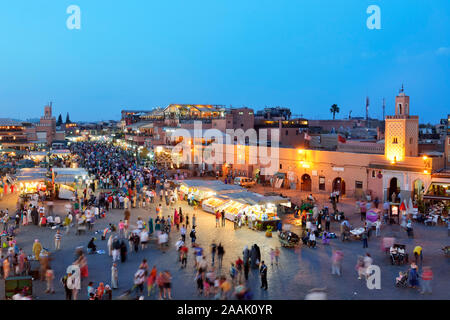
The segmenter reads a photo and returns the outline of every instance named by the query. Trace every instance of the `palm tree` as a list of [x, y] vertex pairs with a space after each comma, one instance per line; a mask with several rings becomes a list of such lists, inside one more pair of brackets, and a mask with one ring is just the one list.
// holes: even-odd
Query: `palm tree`
[[338, 113], [340, 112], [338, 111], [340, 111], [338, 106], [336, 105], [338, 104], [333, 104], [330, 109], [330, 111], [333, 115], [333, 120], [335, 120], [335, 114]]

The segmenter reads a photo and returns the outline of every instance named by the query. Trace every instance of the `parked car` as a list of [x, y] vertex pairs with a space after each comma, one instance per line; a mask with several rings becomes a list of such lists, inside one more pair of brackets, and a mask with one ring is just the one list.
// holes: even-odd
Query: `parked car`
[[254, 185], [255, 185], [255, 181], [253, 179], [245, 177], [236, 177], [234, 180], [234, 184], [237, 185], [244, 187], [250, 187]]

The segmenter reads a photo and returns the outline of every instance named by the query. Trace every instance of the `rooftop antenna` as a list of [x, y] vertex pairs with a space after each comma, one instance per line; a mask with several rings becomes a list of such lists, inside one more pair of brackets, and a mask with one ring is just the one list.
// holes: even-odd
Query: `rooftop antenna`
[[383, 98], [382, 110], [383, 114], [382, 112], [383, 116], [383, 121], [385, 118], [385, 98]]
[[402, 82], [402, 86], [399, 92], [399, 93], [403, 93], [404, 91], [404, 86]]
[[351, 119], [351, 115], [352, 111], [352, 110], [349, 111], [349, 115], [348, 118]]

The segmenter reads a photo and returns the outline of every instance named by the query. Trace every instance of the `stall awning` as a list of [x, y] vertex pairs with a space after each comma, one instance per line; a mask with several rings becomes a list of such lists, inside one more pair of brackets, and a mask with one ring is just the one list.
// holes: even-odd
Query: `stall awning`
[[45, 168], [23, 168], [25, 169], [20, 169], [18, 173], [15, 178], [16, 178], [16, 181], [21, 182], [27, 182], [46, 181], [47, 179], [47, 169]]

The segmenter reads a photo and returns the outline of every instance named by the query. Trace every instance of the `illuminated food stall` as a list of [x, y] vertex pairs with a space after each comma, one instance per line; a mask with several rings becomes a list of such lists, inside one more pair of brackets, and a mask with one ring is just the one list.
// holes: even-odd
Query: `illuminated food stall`
[[40, 191], [47, 191], [47, 169], [43, 168], [26, 168], [20, 169], [16, 177], [16, 182], [18, 186], [20, 194], [23, 195], [29, 194], [36, 193]]
[[278, 216], [278, 205], [290, 205], [289, 199], [278, 196], [264, 196], [260, 194], [252, 192], [244, 191], [245, 192], [229, 193], [221, 196], [228, 198], [229, 201], [217, 209], [221, 211], [225, 210], [225, 217], [230, 220], [234, 221], [236, 215], [244, 215], [250, 218], [254, 215], [257, 222], [262, 224], [263, 226], [275, 224], [280, 220]]
[[43, 151], [31, 151], [27, 157], [29, 159], [35, 162], [36, 163], [38, 163], [46, 160], [47, 154], [47, 152]]
[[202, 202], [202, 207], [204, 211], [211, 213], [215, 213], [218, 209], [220, 207], [226, 203], [229, 202], [229, 199], [220, 195], [218, 195], [210, 198], [206, 199]]

